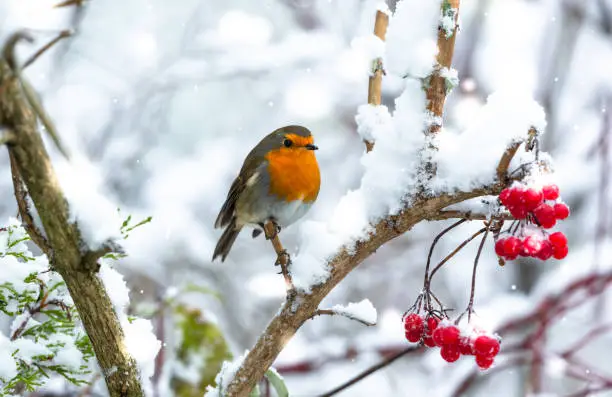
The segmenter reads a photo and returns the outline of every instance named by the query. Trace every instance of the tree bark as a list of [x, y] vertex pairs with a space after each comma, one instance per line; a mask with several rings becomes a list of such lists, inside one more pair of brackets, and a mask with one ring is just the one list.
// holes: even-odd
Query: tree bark
[[51, 267], [61, 275], [67, 286], [86, 331], [90, 339], [111, 397], [142, 396], [143, 392], [136, 363], [127, 353], [124, 343], [124, 335], [111, 301], [101, 281], [95, 271], [97, 261], [103, 252], [98, 253], [89, 251], [81, 239], [77, 225], [69, 221], [69, 209], [60, 187], [49, 157], [37, 128], [37, 118], [23, 94], [21, 83], [17, 73], [11, 68], [5, 58], [0, 61], [0, 124], [12, 133], [10, 141], [7, 145], [9, 152], [38, 212], [48, 244], [47, 250]]

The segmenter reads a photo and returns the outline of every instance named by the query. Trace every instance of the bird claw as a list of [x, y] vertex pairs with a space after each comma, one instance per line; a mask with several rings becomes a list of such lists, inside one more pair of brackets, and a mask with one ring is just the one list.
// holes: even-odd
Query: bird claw
[[[275, 266], [284, 266], [282, 265], [288, 266], [292, 263], [291, 260], [290, 254], [288, 253], [286, 249], [284, 249], [279, 253], [275, 262]], [[286, 261], [283, 261], [283, 257], [286, 257]]]

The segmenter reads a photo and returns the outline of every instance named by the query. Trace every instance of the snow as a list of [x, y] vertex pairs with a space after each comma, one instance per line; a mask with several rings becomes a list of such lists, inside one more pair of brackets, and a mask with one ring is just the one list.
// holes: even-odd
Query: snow
[[238, 357], [231, 361], [227, 361], [223, 362], [222, 367], [218, 374], [216, 375], [215, 380], [216, 387], [208, 386], [204, 397], [225, 397], [227, 388], [233, 380], [236, 373], [242, 364], [242, 363], [248, 353], [248, 349], [244, 354]]
[[13, 355], [14, 350], [11, 341], [2, 333], [0, 333], [0, 379], [7, 380], [12, 378], [17, 375], [17, 364]]
[[534, 126], [538, 132], [542, 133], [546, 126], [545, 114], [541, 106], [527, 93], [518, 89], [503, 89], [489, 96], [485, 105], [478, 113], [472, 124], [463, 133], [455, 133], [450, 130], [445, 130], [438, 138], [438, 150], [433, 157], [438, 166], [436, 178], [433, 182], [433, 188], [439, 192], [447, 192], [457, 190], [466, 191], [489, 184], [494, 180], [497, 166], [507, 147], [514, 142], [527, 138], [529, 129]]
[[63, 161], [56, 165], [56, 171], [61, 187], [69, 205], [70, 222], [77, 222], [83, 240], [87, 244], [89, 249], [97, 249], [105, 242], [120, 238], [119, 228], [123, 221], [119, 216], [116, 205], [109, 199], [107, 194], [102, 187], [102, 177], [97, 170], [88, 160], [73, 154], [69, 162]]
[[390, 134], [393, 127], [392, 119], [387, 107], [383, 105], [364, 104], [359, 106], [355, 118], [357, 125], [357, 131], [363, 139], [371, 142], [375, 140], [374, 134]]
[[403, 0], [397, 3], [396, 10], [390, 20], [386, 36], [387, 46], [386, 61], [385, 66], [387, 71], [400, 76], [410, 76], [416, 78], [424, 78], [431, 72], [437, 52], [437, 30], [440, 13], [440, 3], [436, 1]]
[[150, 320], [138, 318], [133, 320], [128, 319], [126, 311], [129, 303], [129, 290], [121, 274], [111, 267], [107, 260], [101, 260], [101, 266], [98, 275], [102, 281], [114, 307], [116, 313], [124, 333], [124, 345], [131, 357], [136, 361], [141, 376], [144, 381], [143, 386], [148, 396], [152, 387], [150, 380], [154, 373], [155, 367], [155, 358], [161, 347], [161, 343], [157, 338], [154, 332], [152, 324]]
[[350, 303], [346, 306], [340, 305], [335, 305], [330, 309], [337, 314], [345, 316], [355, 320], [370, 324], [376, 324], [377, 318], [377, 312], [375, 308], [369, 299], [365, 299], [357, 303]]

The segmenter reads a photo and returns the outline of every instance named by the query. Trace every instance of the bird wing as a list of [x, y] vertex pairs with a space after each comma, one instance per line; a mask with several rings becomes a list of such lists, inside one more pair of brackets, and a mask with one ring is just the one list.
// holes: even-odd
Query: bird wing
[[236, 205], [237, 200], [248, 185], [250, 179], [265, 161], [262, 156], [253, 155], [253, 150], [252, 152], [245, 161], [238, 176], [236, 177], [231, 186], [225, 201], [215, 221], [215, 228], [222, 228], [229, 224], [235, 215]]

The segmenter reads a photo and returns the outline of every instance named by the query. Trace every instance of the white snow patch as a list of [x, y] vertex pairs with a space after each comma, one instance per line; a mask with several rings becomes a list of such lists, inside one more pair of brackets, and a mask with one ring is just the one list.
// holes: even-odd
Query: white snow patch
[[226, 396], [226, 392], [227, 388], [233, 380], [236, 373], [242, 364], [245, 358], [248, 353], [247, 349], [244, 354], [232, 361], [226, 361], [224, 362], [220, 371], [215, 378], [216, 387], [208, 386], [204, 397], [222, 397]]
[[392, 119], [387, 107], [383, 105], [378, 106], [369, 104], [365, 104], [358, 107], [357, 114], [355, 118], [357, 125], [357, 131], [361, 137], [365, 140], [372, 142], [374, 141], [374, 133], [379, 134], [390, 133], [393, 128]]
[[369, 324], [375, 324], [377, 320], [377, 312], [375, 308], [369, 299], [365, 299], [357, 303], [350, 303], [346, 306], [340, 305], [334, 305], [331, 309], [334, 313]]
[[69, 206], [70, 222], [77, 222], [81, 236], [90, 249], [98, 248], [107, 241], [121, 238], [119, 227], [122, 223], [117, 210], [117, 206], [110, 201], [102, 188], [104, 181], [97, 168], [85, 159], [74, 155], [69, 162], [59, 162], [56, 166], [58, 178]]
[[437, 175], [433, 182], [433, 189], [440, 191], [469, 190], [492, 182], [495, 177], [495, 170], [503, 153], [510, 144], [526, 137], [530, 128], [534, 127], [540, 132], [544, 131], [546, 124], [545, 115], [542, 108], [529, 94], [516, 90], [505, 90], [496, 92], [489, 97], [485, 106], [481, 109], [475, 122], [462, 133], [457, 134], [445, 129], [444, 134], [439, 134], [439, 149], [433, 157], [437, 164]]
[[386, 36], [387, 41], [386, 66], [387, 71], [400, 76], [410, 76], [420, 78], [426, 77], [431, 71], [435, 63], [435, 57], [438, 51], [437, 44], [437, 31], [440, 14], [440, 2], [434, 1], [410, 0], [404, 0], [397, 3], [395, 14], [390, 19], [388, 30]]

